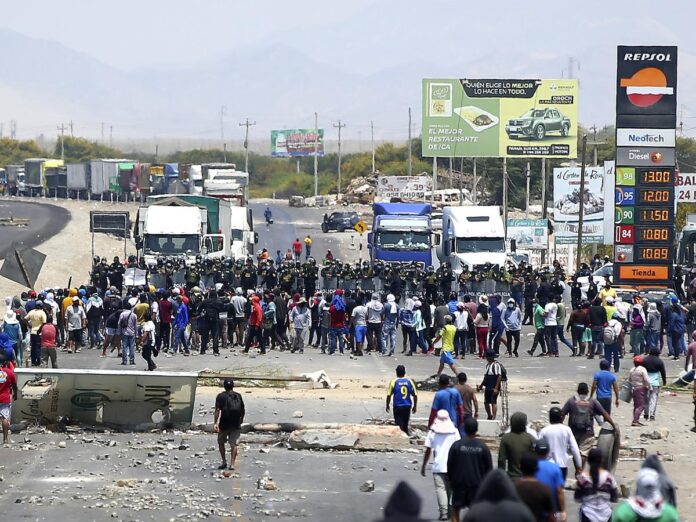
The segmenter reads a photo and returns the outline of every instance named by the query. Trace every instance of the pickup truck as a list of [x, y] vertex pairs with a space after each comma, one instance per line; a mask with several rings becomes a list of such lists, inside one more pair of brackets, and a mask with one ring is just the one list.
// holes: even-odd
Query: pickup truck
[[568, 136], [571, 126], [570, 119], [562, 115], [558, 110], [553, 108], [539, 109], [532, 108], [518, 118], [509, 120], [505, 128], [507, 134], [510, 139], [520, 138], [527, 139], [543, 140], [549, 132], [559, 132], [562, 137]]
[[342, 232], [353, 227], [359, 220], [358, 212], [350, 211], [339, 211], [337, 212], [333, 212], [329, 215], [325, 215], [321, 226], [322, 232], [326, 233], [332, 230], [337, 230], [338, 232]]

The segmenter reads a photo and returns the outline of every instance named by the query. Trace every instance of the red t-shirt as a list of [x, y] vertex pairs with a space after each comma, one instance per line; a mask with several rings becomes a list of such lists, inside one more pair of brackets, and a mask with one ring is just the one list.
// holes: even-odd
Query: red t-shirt
[[56, 335], [57, 333], [56, 328], [52, 323], [47, 323], [42, 326], [41, 332], [41, 339], [40, 344], [41, 348], [51, 348], [56, 347]]
[[293, 241], [293, 248], [296, 253], [300, 253], [302, 250], [302, 245], [299, 241], [295, 241], [294, 243]]
[[340, 311], [336, 310], [335, 306], [331, 305], [329, 310], [330, 316], [330, 328], [343, 328], [345, 324], [345, 311]]
[[17, 383], [14, 371], [11, 369], [6, 367], [4, 368], [0, 368], [0, 404], [7, 404], [11, 403], [12, 397], [12, 391], [13, 387], [16, 387]]

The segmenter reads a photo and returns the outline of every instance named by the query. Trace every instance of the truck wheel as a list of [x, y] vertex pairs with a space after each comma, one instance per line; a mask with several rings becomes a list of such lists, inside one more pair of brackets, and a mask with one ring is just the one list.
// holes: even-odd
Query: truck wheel
[[545, 127], [542, 125], [537, 125], [534, 129], [534, 134], [536, 139], [539, 140], [543, 140], [545, 136]]
[[324, 233], [328, 233], [328, 227], [326, 223], [322, 223], [321, 228], [322, 232]]
[[569, 127], [567, 123], [564, 123], [561, 128], [561, 134], [563, 137], [567, 137], [569, 133]]

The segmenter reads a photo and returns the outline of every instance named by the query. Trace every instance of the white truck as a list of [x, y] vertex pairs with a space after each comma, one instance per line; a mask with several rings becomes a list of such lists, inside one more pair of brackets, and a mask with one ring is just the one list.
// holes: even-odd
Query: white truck
[[254, 231], [252, 211], [247, 207], [241, 207], [231, 206], [231, 224], [230, 245], [231, 254], [234, 259], [244, 258], [254, 254], [254, 246], [258, 241], [258, 234]]
[[201, 166], [203, 183], [203, 195], [227, 199], [238, 206], [243, 207], [246, 205], [247, 191], [249, 176], [247, 172], [237, 170], [235, 164], [205, 164]]
[[505, 230], [499, 206], [456, 206], [443, 208], [442, 221], [442, 240], [437, 249], [438, 259], [442, 262], [450, 262], [453, 271], [459, 274], [465, 265], [470, 271], [475, 267], [489, 263], [493, 266], [505, 267], [507, 256], [505, 240]]
[[[208, 258], [222, 258], [230, 256], [231, 215], [229, 202], [201, 196], [187, 196], [181, 197], [167, 197], [157, 196], [148, 198], [148, 205], [139, 209], [133, 235], [139, 252], [148, 266], [156, 265], [158, 258], [185, 258], [187, 263], [194, 263], [197, 257]], [[188, 197], [194, 201], [182, 199]], [[212, 201], [198, 201], [200, 199]]]

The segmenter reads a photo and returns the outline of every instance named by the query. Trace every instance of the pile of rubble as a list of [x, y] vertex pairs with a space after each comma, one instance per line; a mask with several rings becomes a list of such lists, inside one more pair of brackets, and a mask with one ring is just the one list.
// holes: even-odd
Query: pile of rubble
[[356, 203], [367, 204], [372, 203], [376, 193], [377, 182], [377, 178], [357, 177], [352, 179], [347, 187], [342, 190], [343, 194], [342, 197], [344, 202], [349, 203]]

